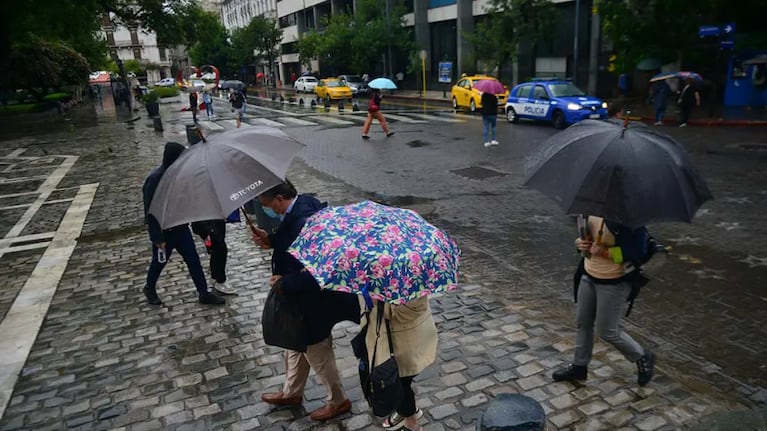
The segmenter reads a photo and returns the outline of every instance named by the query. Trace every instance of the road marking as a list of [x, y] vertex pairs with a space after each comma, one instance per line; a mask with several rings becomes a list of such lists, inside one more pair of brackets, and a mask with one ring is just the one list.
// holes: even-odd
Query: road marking
[[261, 125], [264, 125], [272, 127], [282, 127], [286, 126], [282, 123], [264, 118], [253, 118], [248, 121], [257, 123]]
[[454, 118], [450, 118], [419, 113], [408, 113], [408, 115], [412, 115], [427, 120], [432, 121], [453, 122], [451, 123], [465, 122], [465, 120], [458, 119]]
[[[99, 183], [81, 185], [71, 205], [65, 214], [50, 243], [22, 288], [0, 324], [0, 369], [0, 417], [2, 417], [12, 395], [14, 387], [38, 335], [39, 331], [69, 260], [74, 251], [88, 212], [93, 202]], [[75, 160], [75, 156], [66, 156]], [[58, 175], [55, 171], [51, 176]]]
[[[29, 207], [17, 222], [5, 236], [5, 238], [16, 237], [20, 235], [23, 230], [36, 214], [59, 183], [72, 167], [77, 160], [79, 156], [60, 156], [65, 159], [58, 168], [55, 169], [39, 187], [37, 191], [39, 194], [37, 198]], [[0, 253], [1, 258], [3, 253]]]
[[285, 117], [279, 117], [279, 121], [280, 120], [284, 122], [290, 123], [301, 126], [314, 126], [318, 124], [316, 123], [300, 119], [301, 118]]
[[338, 125], [353, 125], [357, 123], [350, 121], [344, 120], [329, 116], [309, 116], [305, 118], [309, 118], [321, 122], [325, 122]]
[[385, 119], [386, 118], [390, 118], [397, 121], [401, 121], [401, 122], [414, 124], [419, 123], [426, 123], [426, 121], [421, 120], [417, 120], [407, 117], [399, 115], [393, 114], [384, 114]]
[[209, 122], [202, 122], [198, 124], [202, 125], [205, 128], [211, 131], [216, 131], [226, 129], [224, 127], [211, 121], [207, 121]]
[[236, 128], [236, 120], [232, 119], [229, 119], [225, 120], [219, 120], [220, 123], [224, 123], [232, 126]]
[[[19, 205], [14, 205], [10, 206], [0, 207], [0, 211], [4, 210], [15, 209], [23, 208], [27, 208], [32, 204], [17, 204]], [[66, 199], [51, 200], [44, 202], [44, 206], [45, 205], [60, 203], [70, 202], [73, 200], [70, 198], [64, 198]], [[0, 242], [2, 241], [1, 239]]]
[[0, 247], [6, 247], [10, 246], [15, 243], [30, 242], [50, 239], [54, 236], [54, 232], [47, 232], [43, 233], [26, 235], [12, 238], [6, 238], [0, 239]]

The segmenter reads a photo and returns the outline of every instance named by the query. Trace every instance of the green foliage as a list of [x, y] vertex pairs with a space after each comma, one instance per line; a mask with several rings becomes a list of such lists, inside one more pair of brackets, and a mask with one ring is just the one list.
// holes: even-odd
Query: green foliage
[[[280, 45], [282, 41], [283, 35], [276, 19], [260, 16], [255, 16], [246, 27], [236, 29], [232, 34], [232, 62], [235, 67], [254, 63], [259, 60], [263, 60], [269, 64], [273, 64], [280, 52]], [[259, 54], [255, 57], [254, 50]]]
[[[298, 42], [299, 57], [302, 63], [307, 64], [312, 59], [320, 59], [323, 63], [351, 73], [362, 73], [370, 69], [373, 64], [380, 60], [382, 53], [387, 51], [387, 25], [385, 9], [385, 2], [376, 0], [360, 0], [356, 2], [357, 8], [355, 14], [350, 10], [343, 11], [321, 21], [320, 29], [307, 32]], [[405, 8], [398, 4], [390, 8], [389, 19], [390, 37], [393, 53], [399, 53], [406, 56], [415, 49], [409, 29], [404, 26]]]
[[138, 60], [135, 59], [125, 60], [123, 65], [126, 73], [133, 73], [139, 75], [146, 73], [143, 64]]
[[229, 35], [216, 14], [204, 11], [198, 7], [189, 9], [188, 15], [181, 20], [189, 46], [188, 52], [193, 64], [197, 66], [212, 65], [216, 66], [225, 77], [232, 72], [232, 51], [228, 39]]
[[10, 115], [24, 113], [39, 112], [43, 110], [46, 104], [34, 103], [26, 103], [24, 104], [14, 104], [5, 106], [0, 108], [0, 115]]
[[66, 93], [61, 92], [57, 93], [52, 93], [47, 95], [43, 97], [43, 100], [52, 102], [56, 102], [56, 101], [69, 99], [71, 97], [69, 93]]
[[141, 97], [142, 102], [146, 104], [155, 103], [157, 103], [160, 97], [159, 92], [155, 91], [158, 89], [154, 89], [143, 95]]
[[556, 10], [550, 0], [491, 0], [486, 10], [487, 14], [486, 18], [475, 26], [475, 33], [462, 35], [474, 45], [476, 58], [488, 61], [498, 68], [498, 78], [501, 79], [504, 66], [510, 61], [516, 58], [520, 43], [533, 43], [551, 31], [556, 15]]
[[86, 83], [90, 67], [84, 57], [69, 47], [59, 43], [46, 42], [33, 35], [29, 35], [27, 42], [14, 46], [7, 63], [9, 68], [15, 72], [7, 75], [7, 81], [1, 84], [9, 88], [57, 88], [64, 85], [78, 85]]
[[156, 87], [149, 93], [154, 93], [160, 98], [165, 98], [178, 96], [180, 90], [176, 87]]

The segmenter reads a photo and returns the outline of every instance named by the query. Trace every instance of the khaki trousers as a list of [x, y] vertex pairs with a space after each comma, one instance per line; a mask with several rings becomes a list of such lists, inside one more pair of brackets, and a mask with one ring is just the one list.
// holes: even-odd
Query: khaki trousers
[[310, 369], [314, 370], [322, 384], [328, 387], [327, 404], [335, 407], [341, 404], [346, 398], [340, 378], [332, 345], [332, 335], [320, 342], [309, 346], [305, 353], [285, 350], [286, 372], [286, 379], [283, 389], [283, 397], [302, 396]]

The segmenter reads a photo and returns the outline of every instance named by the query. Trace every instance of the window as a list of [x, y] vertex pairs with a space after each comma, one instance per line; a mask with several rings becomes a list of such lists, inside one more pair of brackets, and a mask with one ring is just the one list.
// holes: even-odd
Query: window
[[159, 57], [161, 61], [167, 61], [167, 55], [166, 48], [162, 47], [160, 47], [159, 50]]
[[139, 48], [134, 48], [133, 51], [134, 59], [138, 59], [137, 60], [142, 58], [141, 55], [141, 49]]
[[549, 98], [547, 93], [543, 86], [539, 85], [534, 86], [533, 96], [531, 96], [535, 99], [544, 99], [548, 100]]

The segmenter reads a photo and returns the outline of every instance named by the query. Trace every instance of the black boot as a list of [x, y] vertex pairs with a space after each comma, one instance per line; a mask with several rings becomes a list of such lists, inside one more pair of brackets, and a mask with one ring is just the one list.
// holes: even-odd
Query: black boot
[[155, 289], [151, 289], [146, 286], [145, 286], [143, 290], [145, 296], [149, 305], [162, 305], [162, 303], [157, 294]]
[[644, 386], [652, 380], [654, 372], [655, 356], [653, 352], [646, 350], [644, 355], [636, 362], [638, 371], [637, 382], [640, 386]]
[[224, 299], [210, 292], [206, 292], [205, 294], [199, 294], [199, 303], [203, 304], [214, 305], [222, 305], [226, 303]]
[[557, 382], [564, 381], [583, 381], [587, 379], [587, 366], [581, 366], [570, 364], [568, 366], [555, 371], [552, 375], [553, 380]]

